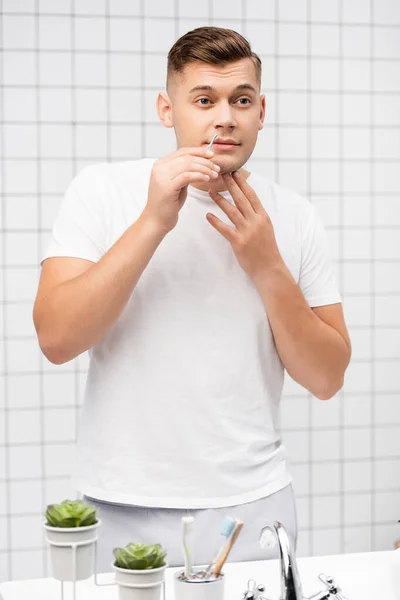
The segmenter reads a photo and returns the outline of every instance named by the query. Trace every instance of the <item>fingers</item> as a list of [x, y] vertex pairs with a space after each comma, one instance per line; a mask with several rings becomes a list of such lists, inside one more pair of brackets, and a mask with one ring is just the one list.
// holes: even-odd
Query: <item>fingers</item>
[[232, 186], [238, 186], [250, 203], [254, 211], [258, 213], [265, 213], [264, 208], [261, 202], [252, 187], [248, 184], [246, 180], [238, 171], [234, 171], [231, 180]]
[[174, 154], [178, 156], [189, 154], [199, 156], [213, 157], [214, 153], [212, 150], [208, 150], [206, 146], [199, 146], [197, 147], [182, 147], [177, 150]]
[[210, 190], [209, 193], [210, 195], [216, 203], [225, 213], [238, 230], [245, 226], [246, 222], [245, 216], [243, 214], [239, 209], [237, 205], [233, 206], [226, 198], [217, 192]]
[[227, 186], [228, 190], [232, 197], [239, 212], [246, 218], [251, 218], [252, 214], [254, 210], [251, 204], [246, 196], [240, 187], [236, 183], [233, 177], [228, 174], [224, 174], [222, 177]]
[[217, 180], [219, 176], [220, 167], [212, 162], [211, 158], [214, 156], [214, 152], [206, 147], [198, 146], [200, 147], [182, 147], [171, 154], [161, 159], [162, 170], [169, 179], [174, 181], [175, 186], [184, 185], [188, 185], [192, 180], [203, 181]]
[[215, 180], [219, 177], [220, 167], [209, 160], [201, 157], [187, 155], [183, 155], [174, 158], [168, 166], [171, 179], [183, 172], [195, 172], [199, 171], [205, 175], [208, 175], [208, 179]]
[[191, 184], [192, 182], [199, 181], [209, 181], [210, 177], [198, 171], [196, 172], [191, 172], [185, 171], [180, 173], [173, 178], [173, 181], [175, 185], [176, 189], [180, 189]]

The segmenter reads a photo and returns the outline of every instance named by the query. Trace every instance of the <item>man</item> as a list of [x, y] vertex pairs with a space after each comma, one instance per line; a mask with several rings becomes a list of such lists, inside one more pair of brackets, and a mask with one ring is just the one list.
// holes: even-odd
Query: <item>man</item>
[[[207, 564], [222, 540], [219, 533], [225, 515], [244, 520], [244, 528], [229, 560], [258, 560], [268, 556], [258, 545], [259, 530], [274, 519], [282, 522], [296, 545], [297, 531], [295, 502], [283, 444], [276, 427], [285, 370], [320, 400], [330, 399], [340, 388], [352, 353], [329, 257], [324, 227], [312, 204], [303, 197], [243, 168], [253, 151], [265, 117], [265, 96], [260, 96], [261, 63], [244, 38], [232, 30], [204, 26], [186, 34], [175, 43], [168, 55], [167, 93], [158, 94], [157, 109], [163, 125], [174, 129], [178, 149], [167, 157], [85, 167], [70, 184], [53, 229], [52, 240], [42, 260], [42, 272], [33, 316], [41, 349], [52, 363], [63, 364], [89, 349], [90, 364], [78, 439], [74, 483], [85, 499], [98, 508], [103, 524], [99, 543], [98, 570], [110, 570], [113, 548], [133, 541], [164, 544], [170, 566], [182, 565], [180, 517], [193, 515], [196, 520], [196, 563]], [[206, 148], [217, 133], [211, 155]]]

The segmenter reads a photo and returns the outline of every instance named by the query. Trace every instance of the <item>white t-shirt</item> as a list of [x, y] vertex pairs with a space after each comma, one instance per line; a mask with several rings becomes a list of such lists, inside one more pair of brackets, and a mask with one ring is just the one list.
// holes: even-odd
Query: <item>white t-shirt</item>
[[[231, 221], [206, 193], [189, 186], [188, 195], [175, 228], [165, 236], [145, 269], [122, 314], [102, 339], [89, 351], [90, 361], [77, 443], [73, 482], [77, 489], [88, 496], [116, 503], [169, 508], [205, 508], [231, 506], [256, 500], [282, 489], [292, 481], [285, 459], [285, 449], [276, 427], [284, 377], [284, 368], [276, 349], [264, 305], [257, 288], [240, 266], [228, 241], [207, 222], [205, 214], [211, 212], [230, 225]], [[53, 227], [52, 239], [41, 261], [50, 256], [78, 257], [97, 262], [140, 215], [146, 203], [150, 176], [155, 157], [116, 163], [103, 163], [84, 167], [68, 187]], [[307, 199], [252, 172], [247, 180], [256, 192], [272, 221], [280, 253], [311, 307], [342, 302], [334, 278], [324, 226], [313, 205]], [[223, 194], [233, 204], [229, 191]]]

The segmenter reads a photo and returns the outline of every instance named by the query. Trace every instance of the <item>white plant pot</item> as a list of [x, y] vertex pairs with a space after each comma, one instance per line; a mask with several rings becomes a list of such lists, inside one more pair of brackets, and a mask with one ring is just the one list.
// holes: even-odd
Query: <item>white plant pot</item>
[[165, 570], [168, 566], [168, 563], [161, 567], [155, 569], [137, 570], [130, 570], [117, 567], [114, 562], [110, 564], [115, 572], [115, 581], [118, 585], [119, 593], [119, 600], [160, 600], [162, 597], [163, 582], [165, 581]]
[[46, 541], [49, 545], [53, 576], [60, 581], [78, 581], [90, 578], [93, 574], [95, 570], [95, 544], [98, 538], [97, 528], [101, 525], [101, 519], [94, 524], [89, 526], [83, 527], [61, 528], [49, 526], [43, 523], [43, 526], [46, 531]]

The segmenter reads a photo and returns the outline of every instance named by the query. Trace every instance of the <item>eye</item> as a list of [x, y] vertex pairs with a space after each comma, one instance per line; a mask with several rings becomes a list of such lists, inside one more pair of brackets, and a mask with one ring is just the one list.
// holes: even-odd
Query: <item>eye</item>
[[[206, 100], [208, 103], [209, 99], [204, 97], [197, 100], [196, 103], [201, 102], [201, 105], [206, 106], [208, 105], [202, 102], [200, 101]], [[241, 98], [236, 101], [237, 102], [243, 100], [247, 101], [247, 104], [242, 104], [245, 106], [252, 102], [251, 101], [251, 100], [247, 98]]]

